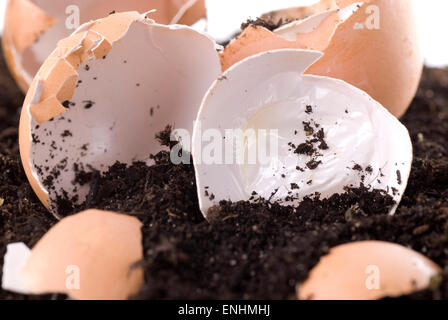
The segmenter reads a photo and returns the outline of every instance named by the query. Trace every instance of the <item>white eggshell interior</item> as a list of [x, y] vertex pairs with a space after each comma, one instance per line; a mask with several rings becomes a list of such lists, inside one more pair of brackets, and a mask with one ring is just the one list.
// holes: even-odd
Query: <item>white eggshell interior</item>
[[[83, 201], [88, 191], [88, 187], [81, 188], [72, 183], [75, 176], [73, 170], [75, 163], [85, 169], [92, 168], [104, 172], [117, 161], [129, 164], [136, 160], [143, 161], [163, 149], [154, 137], [168, 125], [192, 131], [193, 123], [204, 95], [221, 71], [219, 59], [212, 40], [188, 27], [140, 23], [133, 23], [125, 36], [115, 44], [105, 59], [89, 60], [79, 68], [79, 82], [67, 112], [51, 120], [39, 125], [32, 119], [32, 134], [38, 142], [31, 143], [30, 161], [35, 175], [52, 200], [64, 190], [70, 197], [78, 195], [79, 201]], [[53, 187], [49, 191], [44, 181], [53, 175]]]
[[24, 285], [21, 279], [20, 272], [23, 267], [31, 254], [31, 250], [23, 243], [12, 243], [7, 245], [7, 250], [4, 259], [2, 282], [2, 289], [18, 293], [25, 294], [29, 294], [30, 292]]
[[[249, 200], [254, 191], [261, 197], [287, 205], [297, 205], [304, 197], [318, 193], [324, 198], [343, 192], [345, 187], [359, 187], [362, 183], [368, 187], [387, 191], [398, 204], [406, 188], [412, 161], [412, 145], [407, 129], [383, 107], [364, 92], [342, 81], [324, 77], [301, 75], [307, 66], [315, 62], [322, 55], [318, 52], [287, 49], [268, 52], [242, 61], [228, 70], [221, 79], [215, 82], [203, 102], [198, 118], [202, 132], [211, 128], [217, 128], [225, 138], [225, 129], [276, 129], [267, 133], [278, 135], [278, 156], [271, 157], [268, 163], [247, 164], [219, 164], [200, 161], [205, 143], [201, 139], [198, 124], [195, 129], [193, 148], [201, 210], [206, 215], [209, 208], [218, 204], [220, 200]], [[327, 150], [318, 150], [320, 157], [296, 154], [290, 144], [299, 145], [308, 140], [303, 125], [304, 121], [318, 124], [324, 131]], [[313, 159], [323, 162], [313, 171], [306, 165]], [[312, 113], [306, 113], [307, 106], [312, 106]], [[252, 146], [257, 144], [248, 140], [247, 145]], [[361, 167], [361, 171], [354, 169], [357, 164]], [[292, 188], [291, 184], [297, 184], [298, 188]]]
[[26, 73], [27, 79], [32, 79], [39, 69], [41, 65], [54, 49], [58, 41], [70, 35], [76, 28], [73, 24], [73, 6], [79, 8], [79, 16], [81, 24], [88, 21], [107, 16], [113, 11], [121, 12], [130, 11], [146, 12], [155, 8], [163, 8], [163, 4], [165, 0], [153, 0], [149, 1], [135, 0], [84, 0], [80, 1], [66, 0], [33, 0], [33, 2], [51, 16], [58, 20], [57, 24], [50, 28], [40, 35], [38, 40], [23, 53], [21, 62]]

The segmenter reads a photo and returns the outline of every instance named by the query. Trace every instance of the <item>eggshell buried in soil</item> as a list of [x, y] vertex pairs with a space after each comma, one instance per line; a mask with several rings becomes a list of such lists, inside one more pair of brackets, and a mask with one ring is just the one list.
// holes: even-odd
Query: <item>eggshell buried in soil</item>
[[405, 191], [412, 163], [412, 145], [407, 129], [383, 107], [364, 92], [340, 80], [323, 77], [302, 74], [307, 67], [322, 57], [320, 52], [291, 49], [284, 49], [263, 53], [240, 62], [229, 69], [216, 81], [207, 94], [199, 112], [193, 136], [193, 154], [200, 206], [206, 218], [209, 210], [223, 200], [240, 201], [259, 197], [285, 205], [297, 205], [307, 196], [329, 197], [336, 193], [343, 193], [348, 188], [364, 187], [381, 190], [393, 197], [396, 203], [390, 213], [394, 212]]
[[[323, 22], [327, 27], [322, 26], [306, 34], [297, 34], [297, 41], [287, 41], [275, 32], [270, 32], [260, 27], [247, 29], [223, 51], [221, 59], [224, 70], [235, 63], [249, 56], [274, 49], [287, 48], [295, 48], [323, 50], [325, 56], [309, 68], [306, 73], [326, 76], [341, 79], [365, 91], [387, 108], [393, 114], [398, 117], [405, 112], [414, 96], [420, 79], [423, 63], [423, 59], [420, 48], [413, 4], [406, 0], [366, 0], [346, 21], [338, 24]], [[342, 9], [359, 2], [353, 1], [337, 1]], [[331, 14], [327, 19], [334, 19], [340, 12]], [[322, 35], [333, 34], [329, 41], [327, 36]]]
[[29, 291], [35, 294], [60, 293], [68, 294], [71, 298], [84, 300], [97, 299], [126, 299], [138, 292], [143, 282], [143, 269], [135, 264], [143, 259], [141, 224], [136, 218], [115, 213], [96, 210], [89, 210], [63, 219], [46, 233], [32, 250], [31, 254], [20, 273], [22, 282]]
[[3, 38], [3, 46], [8, 65], [15, 79], [24, 92], [28, 90], [30, 83], [41, 65], [56, 46], [57, 41], [70, 35], [80, 24], [106, 16], [112, 12], [135, 10], [142, 13], [154, 9], [158, 10], [150, 16], [159, 23], [166, 24], [175, 23], [192, 24], [205, 16], [205, 4], [204, 0], [83, 0], [9, 0], [7, 6], [5, 17], [5, 26]]
[[438, 275], [441, 271], [440, 267], [419, 253], [399, 245], [391, 243], [376, 241], [365, 241], [346, 244], [333, 248], [327, 256], [323, 257], [319, 263], [311, 272], [308, 279], [298, 288], [298, 298], [304, 300], [310, 299], [315, 300], [367, 300], [380, 299], [386, 297], [398, 297], [428, 288], [432, 277]]
[[75, 201], [83, 202], [90, 186], [73, 183], [75, 179], [75, 164], [78, 169], [105, 171], [117, 161], [128, 164], [137, 161], [149, 161], [149, 156], [163, 149], [154, 137], [169, 124], [192, 132], [193, 123], [204, 94], [221, 72], [219, 60], [214, 41], [205, 35], [185, 26], [169, 26], [161, 25], [135, 12], [115, 14], [82, 26], [71, 36], [60, 41], [57, 48], [45, 62], [34, 80], [25, 100], [21, 116], [19, 137], [22, 161], [29, 181], [42, 202], [57, 216], [54, 204], [58, 197], [67, 196]]

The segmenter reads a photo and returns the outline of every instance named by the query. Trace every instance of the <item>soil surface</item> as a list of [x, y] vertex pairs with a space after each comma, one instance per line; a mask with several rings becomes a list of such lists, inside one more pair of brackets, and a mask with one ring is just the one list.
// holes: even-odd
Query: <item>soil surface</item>
[[[134, 215], [143, 221], [146, 284], [137, 299], [295, 299], [297, 284], [305, 280], [310, 270], [331, 247], [351, 241], [372, 239], [396, 242], [414, 249], [433, 260], [448, 271], [448, 121], [448, 70], [426, 69], [419, 92], [410, 109], [402, 120], [410, 131], [414, 146], [415, 158], [407, 191], [395, 217], [386, 215], [393, 201], [380, 192], [355, 189], [328, 199], [308, 198], [297, 208], [285, 207], [254, 197], [253, 202], [228, 203], [223, 202], [211, 212], [210, 223], [205, 220], [199, 210], [193, 169], [191, 165], [172, 165], [168, 153], [162, 152], [154, 156], [156, 165], [149, 167], [141, 162], [128, 167], [118, 163], [103, 175], [92, 173], [79, 175], [80, 181], [91, 186], [88, 201], [80, 207], [74, 207], [68, 202], [60, 202], [60, 209], [67, 214], [91, 207], [122, 212]], [[39, 202], [28, 183], [20, 163], [17, 142], [18, 116], [23, 97], [10, 78], [4, 64], [0, 58], [0, 274], [7, 243], [22, 241], [31, 247], [56, 221]], [[430, 299], [448, 299], [448, 273], [432, 282], [432, 288], [405, 298]], [[65, 298], [60, 295], [34, 296], [22, 296], [0, 290], [0, 299], [52, 299]]]

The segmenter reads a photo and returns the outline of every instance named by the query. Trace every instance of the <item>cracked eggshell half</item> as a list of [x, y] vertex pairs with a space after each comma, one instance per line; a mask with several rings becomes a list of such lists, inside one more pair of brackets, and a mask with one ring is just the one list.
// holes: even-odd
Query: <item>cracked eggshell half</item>
[[428, 289], [431, 279], [441, 273], [441, 268], [422, 254], [397, 244], [378, 241], [362, 241], [342, 245], [332, 248], [327, 256], [322, 257], [318, 264], [311, 272], [307, 280], [298, 287], [298, 298], [302, 300], [371, 300], [389, 297], [397, 297]]
[[76, 201], [83, 202], [88, 191], [87, 187], [74, 184], [75, 172], [74, 167], [81, 169], [93, 168], [101, 172], [106, 170], [117, 161], [129, 164], [135, 161], [147, 161], [150, 155], [163, 150], [153, 137], [168, 125], [192, 131], [193, 124], [203, 97], [212, 83], [221, 73], [219, 60], [214, 41], [205, 35], [185, 26], [175, 25], [171, 26], [161, 25], [135, 12], [114, 14], [82, 26], [71, 36], [60, 41], [57, 48], [44, 63], [34, 80], [26, 97], [21, 116], [19, 138], [22, 162], [31, 185], [41, 201], [57, 215], [53, 205], [58, 196], [66, 195]]
[[[294, 48], [324, 51], [324, 57], [311, 66], [305, 73], [332, 77], [341, 79], [365, 91], [387, 108], [391, 113], [398, 117], [403, 115], [415, 95], [420, 80], [423, 64], [423, 57], [421, 52], [413, 3], [407, 0], [368, 0], [362, 1], [348, 0], [344, 1], [338, 0], [337, 4], [341, 10], [327, 17], [318, 28], [306, 33], [298, 32], [295, 40], [291, 35], [292, 29], [307, 21], [292, 22], [289, 26], [285, 26], [272, 32], [262, 27], [249, 27], [236, 39], [229, 44], [223, 52], [221, 57], [223, 69], [227, 69], [235, 63], [247, 57], [258, 53], [281, 48]], [[290, 32], [286, 38], [280, 31], [289, 28]], [[337, 20], [339, 16], [341, 20], [337, 23], [331, 22]]]
[[[203, 214], [207, 216], [208, 210], [223, 200], [237, 201], [250, 199], [254, 195], [286, 205], [297, 205], [306, 196], [318, 194], [324, 198], [343, 192], [346, 187], [358, 188], [362, 184], [368, 188], [383, 190], [393, 197], [398, 206], [406, 187], [412, 163], [412, 145], [407, 129], [383, 107], [364, 92], [340, 80], [303, 74], [307, 67], [322, 56], [320, 52], [291, 49], [283, 49], [260, 54], [242, 61], [229, 69], [213, 85], [203, 101], [194, 130], [192, 155], [194, 159], [200, 204]], [[247, 136], [238, 136], [243, 132]]]
[[127, 11], [134, 10], [142, 13], [154, 9], [158, 10], [151, 15], [158, 23], [165, 24], [175, 23], [192, 24], [205, 16], [205, 0], [79, 0], [9, 0], [6, 8], [4, 33], [2, 41], [7, 63], [14, 77], [22, 90], [26, 92], [33, 78], [41, 65], [54, 49], [58, 41], [68, 36], [77, 28], [77, 23], [82, 24], [86, 22], [106, 16], [113, 11]]
[[235, 63], [258, 53], [271, 50], [288, 48], [301, 49], [318, 50], [322, 51], [327, 47], [338, 25], [345, 21], [354, 11], [358, 9], [357, 5], [350, 6], [342, 10], [335, 4], [331, 8], [313, 14], [305, 18], [293, 21], [271, 31], [261, 26], [254, 25], [250, 25], [243, 31], [241, 35], [232, 41], [224, 50], [221, 55], [222, 70], [226, 70]]
[[140, 221], [133, 217], [116, 213], [96, 210], [89, 210], [63, 219], [50, 229], [34, 247], [30, 253], [24, 244], [11, 244], [6, 257], [5, 272], [9, 286], [5, 289], [28, 294], [40, 294], [61, 293], [69, 295], [72, 299], [91, 300], [122, 300], [138, 293], [143, 283], [143, 269], [137, 264], [143, 260], [141, 225]]

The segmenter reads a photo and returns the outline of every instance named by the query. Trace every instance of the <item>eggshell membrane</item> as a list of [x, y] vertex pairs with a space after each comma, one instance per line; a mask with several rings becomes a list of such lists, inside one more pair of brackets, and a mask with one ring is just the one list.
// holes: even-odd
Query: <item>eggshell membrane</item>
[[[94, 299], [101, 300], [111, 300], [126, 299], [139, 291], [143, 282], [143, 269], [136, 264], [142, 261], [143, 256], [141, 224], [137, 218], [115, 213], [96, 210], [89, 210], [63, 219], [48, 231], [32, 250], [31, 254], [20, 273], [24, 284], [33, 294], [64, 293], [75, 299], [88, 300]], [[76, 287], [76, 279], [72, 279], [74, 287], [66, 286], [72, 273], [75, 277], [79, 274], [79, 288]], [[80, 274], [74, 273], [70, 267], [76, 267]]]
[[96, 1], [90, 0], [84, 1], [60, 0], [56, 1], [48, 0], [12, 0], [8, 2], [5, 17], [5, 25], [4, 36], [2, 40], [6, 59], [9, 67], [14, 77], [23, 91], [27, 91], [34, 75], [42, 63], [55, 47], [58, 40], [67, 37], [71, 31], [65, 24], [69, 14], [65, 10], [70, 6], [75, 5], [80, 8], [80, 18], [82, 23], [105, 16], [114, 10], [121, 11], [136, 10], [142, 12], [146, 12], [153, 9], [158, 9], [151, 14], [154, 19], [163, 24], [175, 23], [192, 24], [205, 16], [205, 0], [129, 0], [125, 1], [119, 0]]
[[[423, 64], [423, 57], [420, 50], [417, 28], [415, 21], [413, 3], [405, 0], [367, 0], [362, 7], [343, 23], [339, 24], [329, 42], [320, 44], [319, 47], [325, 47], [324, 57], [317, 62], [307, 70], [308, 74], [327, 76], [341, 79], [365, 91], [382, 104], [397, 117], [403, 115], [415, 95], [421, 75]], [[245, 48], [245, 52], [234, 56], [236, 49], [226, 48], [222, 55], [222, 64], [225, 69], [249, 55], [278, 48], [281, 40], [274, 41], [270, 35], [270, 43], [260, 42], [258, 46], [255, 41], [243, 40], [247, 42], [253, 42], [251, 48]], [[365, 9], [372, 5], [377, 6], [380, 11], [380, 30], [374, 30], [355, 30], [356, 23], [365, 23], [369, 16]], [[358, 1], [336, 1], [342, 9]], [[307, 38], [319, 37], [319, 33], [324, 31], [317, 30], [308, 34]], [[297, 44], [298, 48], [304, 48], [308, 42], [305, 36], [302, 41]], [[243, 46], [236, 41], [232, 42], [229, 46]], [[290, 48], [291, 44], [284, 46]]]
[[[50, 171], [65, 162], [65, 167], [58, 169], [63, 173], [55, 182], [53, 200], [64, 191], [82, 201], [88, 192], [88, 187], [73, 186], [74, 173], [72, 169], [74, 164], [91, 166], [102, 172], [116, 162], [131, 163], [138, 160], [147, 161], [150, 154], [154, 154], [162, 149], [153, 137], [169, 124], [192, 131], [193, 122], [203, 96], [211, 84], [220, 74], [220, 64], [214, 41], [188, 27], [159, 25], [135, 12], [115, 14], [80, 27], [73, 35], [60, 41], [57, 48], [43, 64], [27, 95], [21, 117], [19, 139], [22, 159], [27, 176], [34, 190], [44, 205], [50, 208], [49, 190], [42, 185]], [[65, 100], [69, 100], [78, 106], [67, 109], [61, 104]], [[61, 137], [65, 129], [73, 132], [73, 138]], [[85, 111], [83, 107], [89, 100], [94, 100], [92, 108]], [[33, 135], [41, 140], [42, 144], [31, 143]], [[134, 107], [134, 112], [124, 111], [122, 106]], [[86, 144], [90, 145], [89, 150], [81, 150]], [[188, 50], [179, 51], [179, 48], [192, 48]], [[75, 84], [82, 79], [82, 83]]]
[[[202, 102], [193, 135], [193, 156], [201, 211], [206, 218], [210, 210], [222, 200], [239, 201], [249, 201], [256, 191], [256, 196], [285, 205], [298, 205], [304, 197], [319, 194], [321, 198], [327, 198], [337, 193], [344, 193], [346, 187], [358, 188], [362, 184], [368, 188], [382, 190], [393, 198], [397, 204], [389, 211], [394, 213], [405, 191], [412, 164], [412, 144], [407, 129], [383, 107], [364, 92], [340, 80], [330, 78], [301, 74], [321, 57], [321, 53], [307, 50], [283, 49], [263, 53], [244, 60], [231, 67], [212, 86]], [[268, 135], [267, 142], [271, 136], [278, 137], [278, 155], [268, 156], [268, 163], [264, 165], [258, 155], [257, 163], [238, 163], [235, 158], [225, 162], [207, 161], [204, 152], [208, 146], [203, 140], [202, 133], [209, 129], [218, 130], [223, 138], [222, 155], [230, 151], [225, 144], [235, 138], [226, 136], [226, 130], [278, 130]], [[318, 123], [315, 132], [323, 128], [328, 149], [318, 150], [319, 157], [295, 154], [291, 142], [297, 147], [309, 139], [304, 132], [303, 122]], [[314, 159], [322, 163], [314, 169], [308, 168], [308, 162]], [[361, 173], [354, 169], [356, 164], [371, 171]], [[247, 145], [258, 145], [259, 141], [248, 141]], [[306, 106], [311, 106], [314, 112], [306, 113]], [[266, 153], [273, 144], [266, 142]], [[299, 188], [292, 188], [291, 184], [296, 184]], [[238, 147], [233, 145], [234, 154]], [[260, 149], [254, 151], [259, 155]]]
[[[423, 255], [412, 250], [397, 244], [378, 241], [364, 241], [341, 245], [332, 249], [328, 255], [322, 258], [318, 264], [311, 272], [308, 279], [298, 288], [298, 298], [304, 300], [372, 300], [387, 297], [398, 297], [428, 288], [431, 278], [435, 276], [441, 272], [441, 268]], [[379, 287], [373, 286], [370, 277], [379, 276]]]

